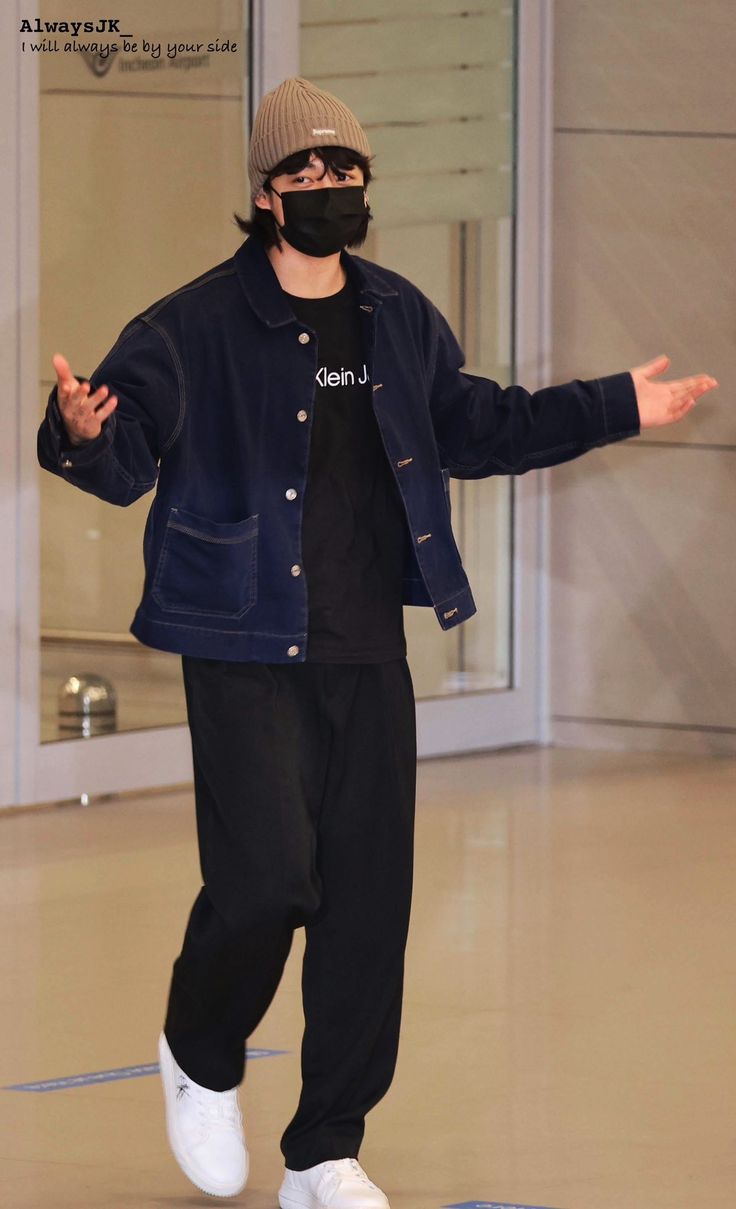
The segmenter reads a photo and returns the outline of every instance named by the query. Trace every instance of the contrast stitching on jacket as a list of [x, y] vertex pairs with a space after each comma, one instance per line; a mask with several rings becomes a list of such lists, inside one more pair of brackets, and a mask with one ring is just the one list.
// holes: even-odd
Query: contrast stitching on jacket
[[[79, 468], [83, 472], [89, 468], [95, 466], [109, 451], [112, 457], [113, 468], [122, 480], [128, 490], [127, 496], [132, 488], [144, 493], [155, 485], [155, 481], [148, 483], [140, 483], [135, 480], [116, 457], [110, 445], [92, 462], [83, 465]], [[86, 490], [86, 480], [84, 476], [74, 473], [76, 466], [66, 470], [61, 477], [67, 481]], [[109, 502], [116, 503], [119, 501], [111, 500]]]
[[[96, 368], [88, 381], [94, 380], [105, 379], [104, 367], [122, 346], [135, 332], [140, 330], [140, 324], [147, 323], [149, 327], [163, 335], [158, 326], [150, 323], [141, 315], [134, 317], [123, 329], [114, 344]], [[138, 482], [122, 465], [116, 455], [114, 448], [114, 423], [110, 423], [113, 431], [108, 447], [111, 453], [113, 461], [120, 474], [130, 487], [134, 486], [143, 493], [151, 489], [156, 483], [156, 479], [142, 483]], [[116, 422], [116, 416], [114, 410], [109, 418], [111, 422]], [[180, 383], [180, 419], [181, 415], [181, 381]], [[173, 440], [178, 430], [175, 431], [170, 440]]]
[[610, 432], [607, 437], [607, 441], [611, 442], [617, 439], [627, 438], [633, 435], [639, 435], [639, 429], [631, 429], [629, 430], [624, 430], [611, 434]]
[[295, 639], [306, 640], [306, 632], [290, 633], [276, 633], [249, 629], [241, 630], [199, 626], [192, 626], [181, 623], [168, 622], [153, 618], [143, 612], [141, 615], [147, 624], [215, 633], [222, 636], [244, 634], [255, 638], [260, 637], [272, 637], [291, 642]]
[[142, 321], [161, 336], [169, 352], [177, 375], [179, 410], [177, 421], [171, 435], [162, 447], [161, 454], [167, 452], [180, 432], [183, 424], [186, 402], [183, 368], [173, 343], [168, 334], [162, 327], [146, 316], [144, 316]]
[[114, 344], [87, 380], [91, 382], [92, 378], [105, 377], [104, 373], [100, 372], [120, 346], [134, 334], [140, 321], [137, 315], [123, 328]]
[[594, 379], [599, 394], [603, 419], [604, 432], [606, 437], [608, 437], [608, 422], [606, 402], [602, 387], [600, 380], [598, 378]]
[[[251, 523], [259, 518], [257, 513], [247, 519], [249, 530], [243, 535], [227, 537], [210, 537], [177, 522], [167, 521], [164, 537], [159, 553], [157, 565], [151, 588], [151, 594], [163, 611], [195, 615], [211, 615], [233, 620], [240, 619], [256, 604], [258, 580], [257, 571], [257, 546], [258, 528]], [[231, 545], [249, 541], [251, 545], [247, 564], [242, 567], [247, 573], [246, 584], [248, 588], [248, 600], [237, 609], [221, 609], [188, 603], [181, 605], [175, 604], [167, 599], [164, 571], [172, 557], [171, 530], [177, 530], [216, 545]], [[221, 584], [218, 590], [222, 590]]]
[[195, 537], [206, 542], [213, 544], [238, 544], [257, 536], [257, 534], [248, 532], [243, 535], [231, 536], [214, 536], [206, 534], [190, 526], [168, 520], [167, 527]]
[[124, 467], [115, 454], [114, 448], [111, 441], [108, 447], [112, 456], [113, 463], [118, 473], [124, 480], [128, 487], [134, 487], [136, 483], [134, 476]]
[[201, 279], [194, 282], [186, 283], [162, 298], [141, 313], [139, 317], [143, 319], [156, 315], [159, 310], [171, 300], [191, 290], [195, 290], [222, 276], [233, 276], [237, 272], [233, 264], [231, 267], [211, 272]]
[[463, 471], [467, 474], [472, 474], [490, 464], [494, 465], [511, 474], [515, 473], [524, 462], [532, 458], [544, 457], [551, 454], [578, 447], [576, 443], [572, 442], [567, 444], [537, 452], [533, 454], [527, 454], [517, 462], [512, 464], [506, 463], [496, 456], [490, 455], [471, 466], [448, 459], [448, 468]]
[[580, 449], [581, 453], [631, 435], [633, 430], [625, 430], [617, 433], [609, 434], [593, 442], [588, 442], [581, 445], [577, 442], [572, 442], [538, 451], [525, 454], [517, 463], [509, 464], [496, 457], [491, 455], [471, 467], [448, 459], [449, 466], [470, 473], [480, 470], [487, 464], [494, 464], [512, 474], [518, 472], [518, 468], [529, 461], [572, 449]]
[[[384, 296], [399, 296], [400, 291], [389, 284], [391, 279], [385, 280], [391, 270], [385, 274], [380, 271], [381, 267], [363, 257], [346, 252], [347, 257], [358, 266], [364, 277], [366, 284], [370, 287], [371, 282], [375, 282], [383, 288], [379, 289], [374, 285], [373, 290], [380, 293]], [[377, 267], [379, 272], [375, 272]]]
[[527, 453], [522, 459], [520, 463], [560, 452], [571, 449], [580, 448], [582, 453], [594, 448], [602, 446], [614, 440], [618, 437], [623, 437], [630, 435], [628, 431], [612, 434], [608, 433], [605, 437], [601, 437], [591, 442], [584, 442], [582, 445], [578, 442], [569, 442], [565, 444], [540, 451]]
[[[431, 338], [432, 340], [430, 361], [432, 365], [432, 370], [428, 382], [428, 391], [430, 403], [434, 388], [434, 382], [436, 374], [439, 349], [439, 326], [435, 310], [433, 308], [429, 311], [432, 322], [431, 329]], [[437, 413], [435, 408], [435, 415]]]
[[468, 591], [468, 585], [450, 596], [434, 602], [434, 607], [438, 608], [451, 601], [467, 595]]

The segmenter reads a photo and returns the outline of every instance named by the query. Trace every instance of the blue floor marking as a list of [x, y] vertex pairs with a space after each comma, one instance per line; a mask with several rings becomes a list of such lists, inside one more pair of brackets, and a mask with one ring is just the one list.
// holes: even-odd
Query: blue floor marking
[[511, 1203], [494, 1201], [468, 1201], [444, 1206], [441, 1209], [550, 1209], [552, 1207], [523, 1205], [515, 1202]]
[[[150, 1063], [107, 1070], [41, 1081], [6, 1086], [3, 1090], [46, 1092], [93, 1084], [140, 1077], [159, 1074], [159, 1063]], [[290, 1051], [286, 1051], [257, 1048], [247, 1048], [246, 1053], [247, 1059], [262, 1058], [284, 1054]]]

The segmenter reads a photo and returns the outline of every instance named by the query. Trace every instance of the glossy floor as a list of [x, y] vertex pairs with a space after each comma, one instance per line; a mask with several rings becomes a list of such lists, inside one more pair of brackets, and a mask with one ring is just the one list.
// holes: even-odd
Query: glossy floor
[[[728, 759], [530, 749], [420, 763], [417, 868], [400, 1059], [392, 1090], [370, 1116], [360, 1160], [397, 1209], [429, 1209], [476, 1202], [582, 1209], [731, 1209], [736, 1195], [736, 1059], [734, 925], [736, 921], [736, 762]], [[0, 820], [3, 939], [0, 963], [0, 1204], [22, 1209], [37, 1207], [211, 1205], [181, 1174], [167, 1148], [157, 1074], [38, 1092], [8, 1090], [9, 1085], [154, 1063], [170, 969], [199, 882], [191, 789], [10, 815]], [[250, 1045], [288, 1052], [251, 1061], [241, 1094], [252, 1160], [250, 1184], [237, 1201], [250, 1209], [274, 1209], [282, 1170], [278, 1139], [295, 1106], [299, 1073], [301, 936], [298, 931], [283, 983]]]

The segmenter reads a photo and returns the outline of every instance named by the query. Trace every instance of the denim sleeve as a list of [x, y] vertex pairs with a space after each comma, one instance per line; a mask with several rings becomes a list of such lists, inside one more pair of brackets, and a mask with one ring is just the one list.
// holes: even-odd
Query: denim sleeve
[[117, 398], [117, 406], [103, 422], [100, 435], [80, 445], [71, 445], [59, 409], [56, 384], [50, 393], [45, 415], [37, 434], [37, 454], [40, 465], [80, 488], [108, 502], [123, 506], [130, 504], [155, 486], [161, 458], [181, 430], [184, 402], [184, 382], [180, 361], [166, 333], [150, 320], [135, 317], [121, 332], [116, 342], [89, 378], [92, 391], [105, 384]]
[[577, 380], [531, 392], [515, 384], [504, 389], [492, 380], [463, 372], [464, 354], [442, 314], [436, 310], [436, 349], [430, 399], [431, 415], [440, 458], [454, 477], [473, 479], [499, 474], [522, 474], [532, 469], [552, 466], [572, 459], [592, 449], [640, 434], [640, 421], [633, 378], [629, 371], [590, 380]]

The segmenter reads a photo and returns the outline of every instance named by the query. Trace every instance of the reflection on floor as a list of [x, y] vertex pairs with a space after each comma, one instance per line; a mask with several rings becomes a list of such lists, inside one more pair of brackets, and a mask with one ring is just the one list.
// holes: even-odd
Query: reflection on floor
[[[734, 760], [528, 749], [420, 763], [416, 879], [401, 1049], [396, 1078], [387, 1098], [369, 1116], [361, 1159], [370, 1176], [390, 1194], [392, 1209], [508, 1204], [576, 1209], [731, 1209], [736, 1183], [733, 1126], [736, 1111], [733, 928], [736, 917]], [[181, 1175], [167, 1149], [159, 1080], [153, 1067], [170, 970], [199, 881], [191, 792], [180, 792], [14, 814], [0, 820], [0, 892], [5, 922], [0, 961], [0, 1204], [17, 1208], [212, 1204]], [[250, 1209], [274, 1209], [282, 1170], [278, 1139], [295, 1106], [299, 1076], [301, 932], [298, 937], [272, 1008], [248, 1045], [281, 1052], [250, 1064], [241, 1095], [252, 1158], [250, 1185], [237, 1201]], [[133, 1077], [93, 1079], [37, 1094], [7, 1089], [11, 1085], [126, 1069], [141, 1068]]]

